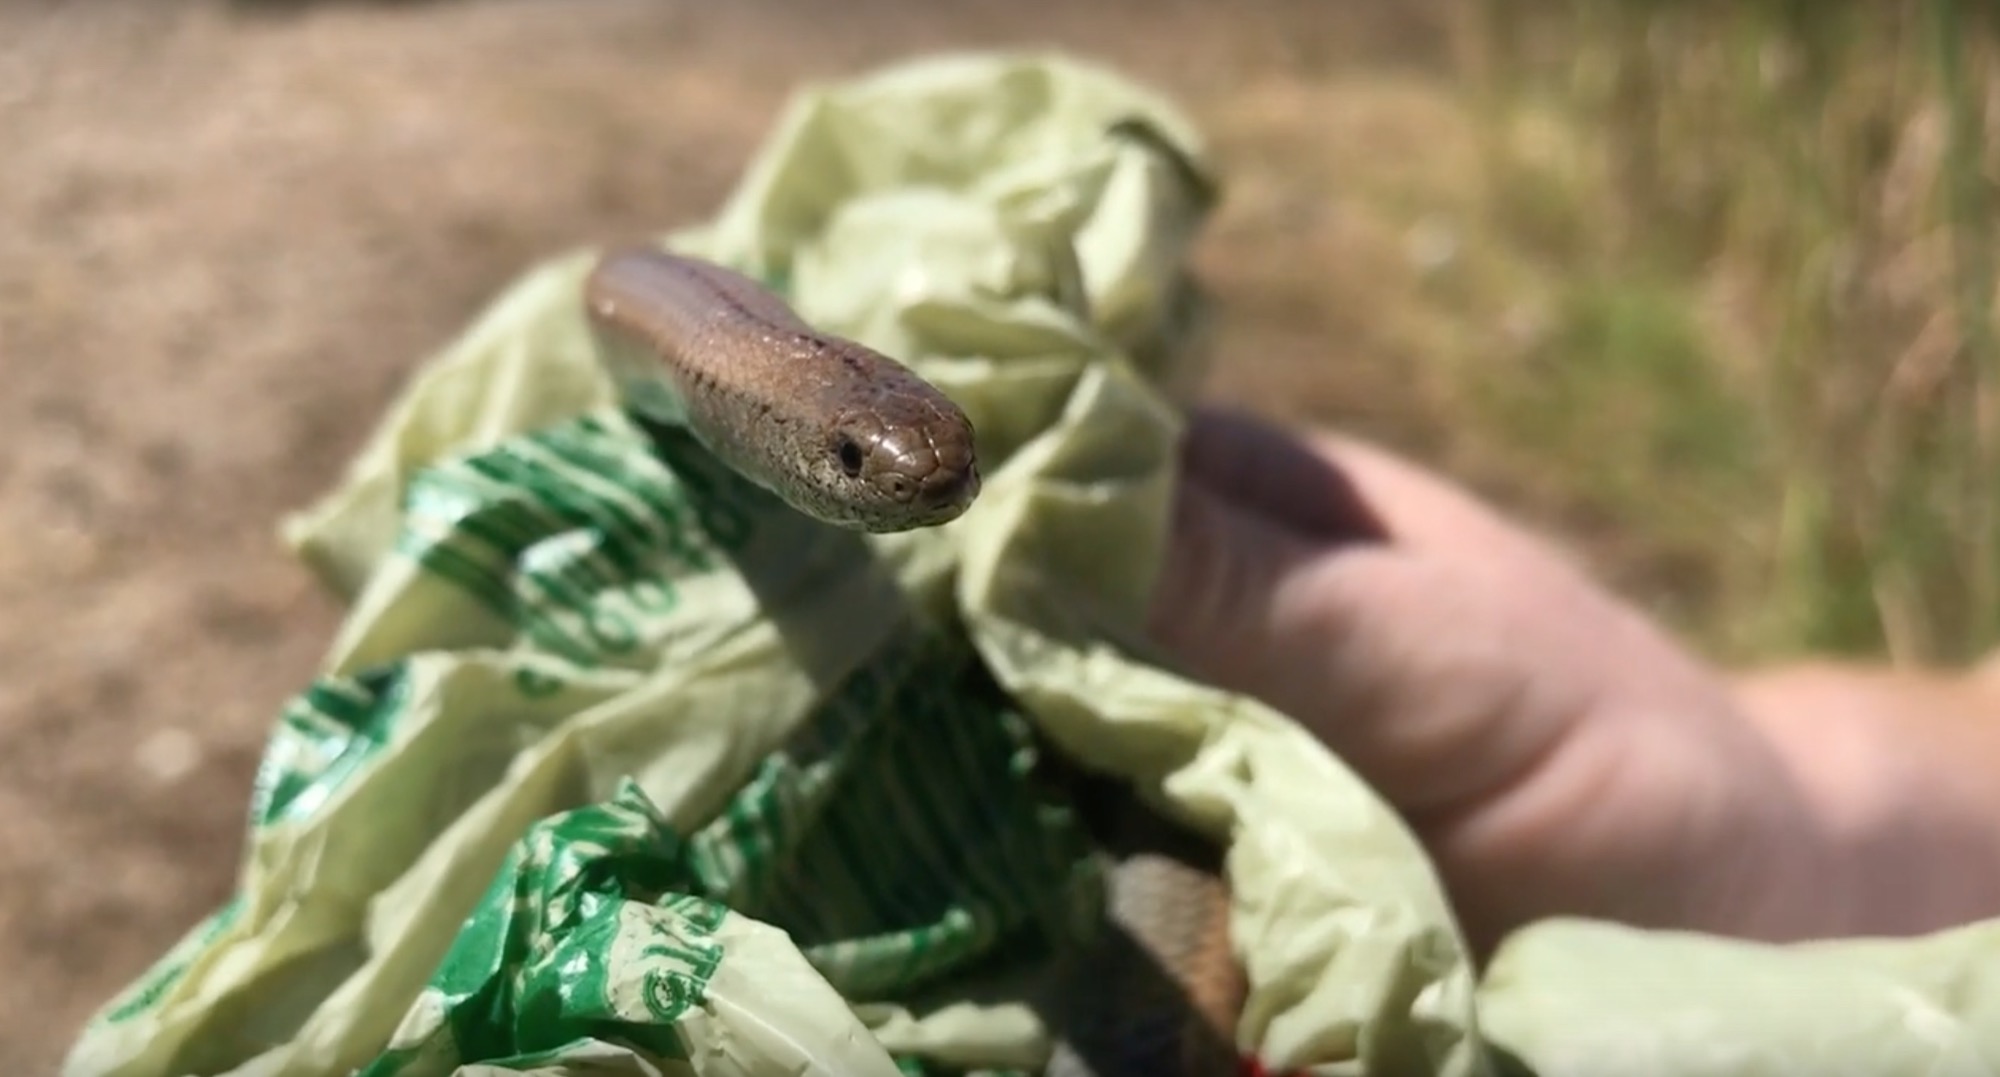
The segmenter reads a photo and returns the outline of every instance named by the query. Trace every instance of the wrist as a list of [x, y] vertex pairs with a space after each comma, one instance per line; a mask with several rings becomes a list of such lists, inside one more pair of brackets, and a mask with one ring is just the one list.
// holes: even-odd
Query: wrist
[[2000, 692], [1965, 680], [1827, 666], [1800, 666], [1759, 674], [1739, 680], [1738, 697], [1747, 716], [1771, 743], [1803, 795], [1808, 819], [1807, 855], [1818, 863], [1823, 893], [1810, 933], [1821, 936], [1901, 936], [1931, 932], [2000, 914]]

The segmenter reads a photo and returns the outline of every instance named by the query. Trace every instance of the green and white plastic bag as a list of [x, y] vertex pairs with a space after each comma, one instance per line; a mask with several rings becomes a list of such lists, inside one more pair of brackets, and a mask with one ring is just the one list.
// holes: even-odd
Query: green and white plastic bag
[[944, 528], [874, 538], [812, 524], [717, 465], [680, 431], [643, 429], [622, 410], [581, 319], [582, 251], [531, 270], [415, 379], [337, 490], [291, 524], [295, 547], [352, 605], [319, 681], [287, 707], [266, 758], [238, 897], [105, 1013], [72, 1055], [70, 1075], [436, 1075], [465, 1072], [871, 1075], [1035, 1070], [1050, 1047], [1023, 986], [1096, 922], [1101, 873], [1068, 810], [1028, 774], [1047, 746], [1158, 791], [1166, 811], [1230, 845], [1236, 927], [1256, 983], [1241, 1037], [1276, 1067], [1355, 1050], [1427, 1070], [1460, 1044], [1470, 987], [1426, 866], [1389, 814], [1325, 752], [1277, 716], [1128, 658], [1159, 556], [1182, 394], [1194, 382], [1198, 309], [1182, 263], [1209, 199], [1197, 136], [1164, 102], [1106, 72], [1042, 55], [935, 58], [800, 96], [719, 216], [672, 244], [771, 281], [812, 322], [902, 358], [959, 400], [978, 428], [985, 490], [968, 515]]
[[[965, 517], [939, 529], [872, 537], [812, 524], [718, 465], [680, 430], [647, 428], [622, 408], [584, 326], [578, 293], [589, 251], [533, 267], [416, 377], [335, 490], [289, 524], [294, 548], [351, 607], [318, 679], [284, 708], [263, 762], [236, 896], [102, 1012], [71, 1053], [67, 1077], [429, 1077], [523, 1073], [599, 1077], [1035, 1073], [1050, 1036], [1025, 999], [1039, 975], [1098, 922], [1103, 874], [1067, 805], [1033, 775], [1047, 751], [1137, 782], [1170, 815], [1226, 844], [1235, 943], [1252, 983], [1237, 1041], [1270, 1072], [1472, 1074], [1491, 1068], [1473, 1023], [1474, 981], [1427, 861], [1389, 810], [1324, 748], [1277, 714], [1145, 664], [1139, 630], [1163, 540], [1181, 407], [1197, 380], [1200, 307], [1183, 262], [1208, 206], [1210, 164], [1192, 127], [1163, 101], [1109, 73], [1055, 56], [1005, 54], [933, 58], [801, 94], [720, 214], [671, 244], [766, 279], [814, 323], [902, 358], [958, 399], [977, 427], [985, 490]], [[1575, 1068], [1598, 1028], [1633, 1028], [1655, 997], [1691, 1027], [1690, 980], [1656, 980], [1659, 991], [1562, 993], [1578, 967], [1600, 973], [1587, 928], [1559, 926], [1500, 958], [1492, 1003], [1514, 1055], [1555, 1072], [1768, 1073], [1784, 1042], [1706, 1056], [1751, 1062], [1652, 1069], [1690, 1037], [1656, 1034], [1633, 1070]], [[1871, 1025], [1875, 1049], [1930, 1058], [1937, 1021], [1917, 1032]], [[1652, 938], [1605, 946], [1606, 956], [1693, 952]], [[1740, 1005], [1713, 1027], [1741, 1032]]]

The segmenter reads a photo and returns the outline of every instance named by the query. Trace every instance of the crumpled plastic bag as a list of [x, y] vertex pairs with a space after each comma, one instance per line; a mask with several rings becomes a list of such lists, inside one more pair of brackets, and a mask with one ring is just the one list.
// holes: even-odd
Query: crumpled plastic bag
[[1491, 964], [1479, 989], [1479, 1021], [1486, 1035], [1542, 1077], [1875, 1077], [1882, 1075], [1993, 1077], [2000, 1068], [2000, 920], [1907, 939], [1858, 939], [1775, 945], [1566, 919], [1530, 926], [1506, 942]]
[[529, 270], [412, 381], [337, 488], [288, 525], [294, 548], [351, 605], [319, 679], [286, 707], [265, 757], [238, 894], [99, 1017], [68, 1059], [70, 1077], [536, 1074], [887, 1074], [1036, 1071], [1051, 1042], [1023, 987], [1097, 921], [1102, 873], [1065, 803], [1030, 779], [1036, 758], [1051, 750], [1155, 792], [1162, 811], [1227, 844], [1236, 938], [1253, 982], [1239, 1042], [1273, 1071], [1341, 1059], [1408, 1072], [1471, 1072], [1470, 978], [1428, 865], [1393, 815], [1313, 739], [1270, 711], [1143, 664], [1139, 628], [1159, 557], [1183, 399], [1199, 375], [1200, 303], [1183, 261], [1213, 196], [1199, 137], [1167, 103], [1105, 71], [1050, 55], [935, 57], [801, 94], [717, 217], [667, 238], [673, 246], [766, 279], [814, 323], [902, 358], [961, 402], [979, 432], [984, 491], [967, 516], [941, 529], [868, 537], [807, 522], [717, 464], [680, 430], [653, 427], [623, 406], [582, 322], [580, 250]]
[[[1200, 137], [1167, 103], [1107, 72], [1053, 55], [934, 57], [801, 94], [718, 216], [668, 238], [673, 246], [764, 278], [813, 322], [902, 358], [958, 399], [978, 428], [985, 490], [967, 516], [941, 529], [868, 537], [803, 521], [672, 430], [625, 409], [584, 327], [578, 293], [589, 251], [534, 266], [414, 378], [337, 488], [287, 525], [293, 548], [351, 606], [319, 677], [281, 712], [254, 794], [237, 894], [103, 1011], [71, 1051], [67, 1077], [560, 1075], [1031, 1074], [1048, 1057], [1050, 1033], [1024, 998], [1039, 972], [1097, 922], [1103, 877], [1066, 803], [1032, 778], [1047, 751], [1134, 781], [1169, 815], [1226, 844], [1234, 940], [1251, 982], [1237, 1043], [1269, 1072], [1467, 1075], [1494, 1071], [1474, 1018], [1475, 982], [1427, 860], [1391, 812], [1325, 748], [1274, 712], [1150, 666], [1139, 627], [1161, 553], [1181, 407], [1199, 377], [1201, 305], [1182, 262], [1213, 194]], [[1503, 953], [1476, 1000], [1510, 1060], [1558, 1073], [1764, 1074], [1834, 1043], [1853, 1072], [1987, 1073], [1967, 1022], [1991, 1007], [1955, 958], [1991, 949], [1990, 932], [1897, 949], [1771, 956], [1753, 948], [1559, 923], [1530, 931]], [[1783, 989], [1762, 1026], [1740, 997], [1693, 998], [1702, 971]], [[1931, 1060], [1933, 1067], [1866, 1068], [1885, 1058]]]

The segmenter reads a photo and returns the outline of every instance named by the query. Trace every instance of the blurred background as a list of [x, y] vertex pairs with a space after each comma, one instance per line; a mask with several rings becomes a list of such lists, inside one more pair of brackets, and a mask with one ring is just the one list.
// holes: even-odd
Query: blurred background
[[2000, 640], [2000, 352], [1994, 317], [2000, 87], [1993, 5], [1945, 1], [1678, 3], [1600, 0], [954, 0], [472, 0], [341, 3], [6, 0], [0, 7], [0, 927], [0, 1073], [51, 1073], [84, 1019], [231, 888], [252, 771], [276, 707], [307, 680], [339, 613], [277, 544], [277, 521], [327, 488], [411, 369], [526, 265], [562, 249], [692, 222], [716, 210], [793, 89], [937, 49], [1056, 45], [1108, 63], [1174, 97], [1211, 137], [1227, 190], [1199, 257], [1221, 319], [1211, 397], [1376, 438], [1456, 475], [1571, 545], [1609, 580], [1717, 659], [1741, 664], [1815, 652], [1941, 663], [1972, 659]]

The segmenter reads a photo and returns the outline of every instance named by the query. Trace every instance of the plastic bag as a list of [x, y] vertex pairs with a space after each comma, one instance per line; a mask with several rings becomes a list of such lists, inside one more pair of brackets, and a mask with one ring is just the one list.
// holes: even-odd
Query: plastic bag
[[70, 1077], [501, 1074], [877, 1074], [1035, 1071], [1051, 1046], [1021, 987], [1094, 922], [1102, 876], [1066, 805], [1028, 777], [1048, 747], [1158, 792], [1163, 811], [1227, 844], [1234, 938], [1252, 981], [1238, 1042], [1273, 1071], [1330, 1061], [1400, 1072], [1473, 1072], [1469, 975], [1427, 863], [1395, 818], [1318, 743], [1269, 711], [1143, 664], [1138, 628], [1158, 562], [1182, 398], [1198, 376], [1200, 306], [1182, 262], [1211, 197], [1200, 140], [1166, 103], [1106, 72], [1056, 56], [937, 57], [801, 94], [720, 215], [672, 245], [769, 280], [812, 322], [900, 357], [957, 398], [978, 428], [985, 492], [961, 521], [922, 532], [866, 537], [802, 521], [672, 430], [646, 427], [622, 409], [581, 320], [582, 251], [531, 269], [416, 377], [337, 489], [288, 525], [294, 548], [352, 604], [319, 679], [286, 708], [265, 758], [238, 895], [98, 1018], [68, 1060]]

